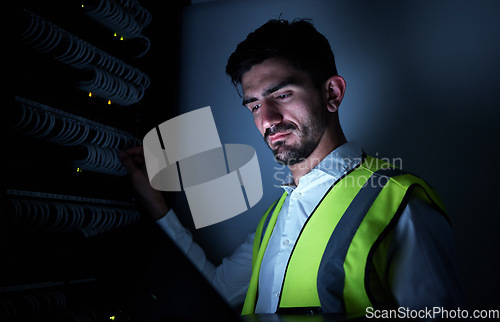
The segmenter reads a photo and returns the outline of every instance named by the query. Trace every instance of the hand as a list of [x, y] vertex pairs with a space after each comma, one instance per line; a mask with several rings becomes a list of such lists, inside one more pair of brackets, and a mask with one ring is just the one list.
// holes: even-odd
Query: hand
[[118, 156], [123, 165], [127, 170], [131, 179], [134, 189], [141, 199], [145, 207], [153, 219], [157, 220], [163, 217], [170, 209], [162, 195], [161, 192], [151, 187], [145, 165], [143, 146], [139, 146], [131, 148], [119, 152]]

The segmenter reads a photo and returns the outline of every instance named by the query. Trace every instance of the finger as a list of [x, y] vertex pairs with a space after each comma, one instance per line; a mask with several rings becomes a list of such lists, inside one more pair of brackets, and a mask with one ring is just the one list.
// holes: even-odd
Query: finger
[[125, 168], [129, 173], [131, 173], [138, 169], [137, 165], [135, 163], [132, 159], [130, 155], [129, 155], [123, 151], [121, 151], [118, 153], [118, 157], [121, 162]]
[[130, 159], [130, 155], [127, 152], [123, 151], [119, 151], [117, 155], [119, 159], [122, 163], [127, 159]]
[[132, 163], [134, 163], [136, 167], [141, 168], [145, 168], [145, 160], [143, 155], [135, 155], [131, 156]]

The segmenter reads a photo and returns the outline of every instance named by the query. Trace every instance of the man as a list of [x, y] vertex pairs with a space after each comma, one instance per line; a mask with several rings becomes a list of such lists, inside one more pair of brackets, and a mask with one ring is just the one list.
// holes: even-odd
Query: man
[[203, 251], [192, 239], [191, 235], [179, 222], [158, 191], [151, 188], [141, 165], [142, 150], [136, 147], [121, 154], [123, 164], [129, 171], [136, 189], [152, 216], [228, 302], [235, 306], [243, 304], [243, 314], [284, 312], [301, 313], [319, 312], [364, 315], [369, 307], [422, 309], [436, 307], [455, 308], [463, 303], [455, 266], [453, 238], [447, 216], [438, 196], [424, 181], [364, 154], [360, 146], [353, 142], [347, 142], [339, 122], [338, 111], [347, 87], [344, 79], [338, 75], [333, 54], [327, 40], [308, 21], [271, 20], [249, 35], [236, 49], [229, 59], [226, 70], [236, 87], [241, 86], [244, 106], [251, 112], [257, 128], [274, 154], [276, 161], [290, 168], [293, 180], [283, 184], [284, 194], [264, 215], [255, 233], [219, 266], [215, 267], [207, 261]]

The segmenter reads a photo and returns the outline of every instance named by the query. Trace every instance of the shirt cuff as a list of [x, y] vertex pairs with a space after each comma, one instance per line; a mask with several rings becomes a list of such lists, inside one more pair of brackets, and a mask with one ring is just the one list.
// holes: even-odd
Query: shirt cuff
[[192, 243], [192, 237], [191, 232], [182, 225], [179, 221], [174, 211], [172, 209], [168, 211], [166, 215], [156, 221], [157, 225], [165, 232], [184, 253], [187, 253]]

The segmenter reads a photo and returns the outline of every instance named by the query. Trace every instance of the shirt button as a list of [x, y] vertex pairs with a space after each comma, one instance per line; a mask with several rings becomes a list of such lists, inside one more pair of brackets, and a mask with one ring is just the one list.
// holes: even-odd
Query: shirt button
[[289, 246], [290, 244], [290, 240], [287, 239], [283, 241], [283, 245], [285, 246]]
[[297, 192], [294, 194], [296, 199], [300, 199], [298, 198], [302, 197], [302, 193], [301, 192]]
[[281, 297], [280, 296], [280, 292], [277, 292], [276, 295], [277, 298]]

